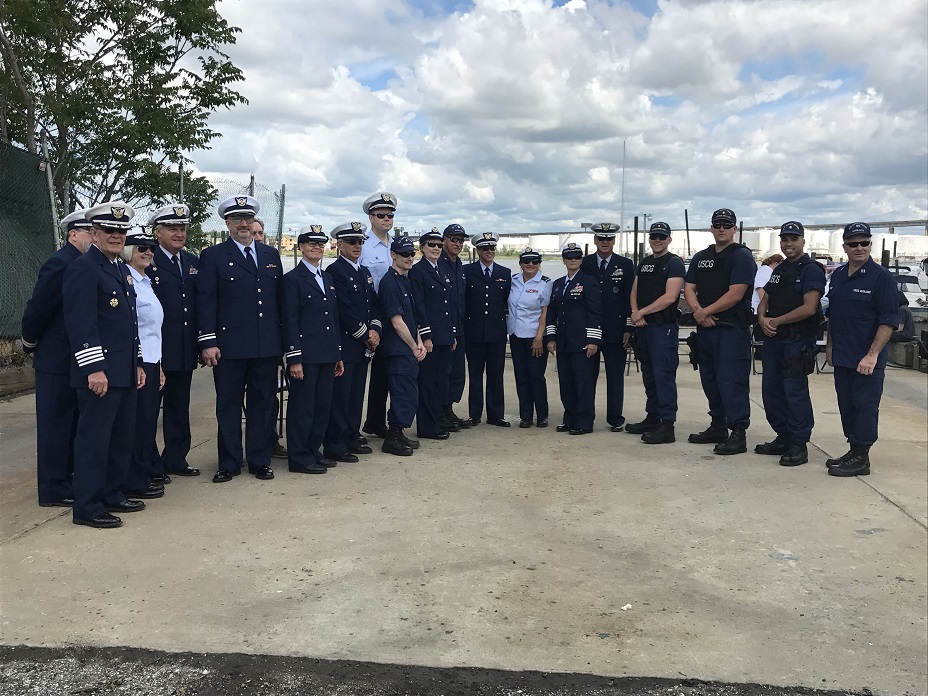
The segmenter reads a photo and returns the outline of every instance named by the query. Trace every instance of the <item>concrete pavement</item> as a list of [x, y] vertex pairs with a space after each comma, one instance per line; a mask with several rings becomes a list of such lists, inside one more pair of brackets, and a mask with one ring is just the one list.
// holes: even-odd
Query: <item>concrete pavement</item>
[[[870, 688], [879, 693], [928, 694], [926, 635], [928, 488], [926, 481], [926, 377], [921, 372], [889, 370], [871, 477], [847, 480], [826, 476], [823, 459], [845, 451], [830, 374], [811, 376], [817, 420], [809, 464], [790, 470], [754, 453], [725, 458], [684, 440], [709, 422], [696, 373], [684, 362], [679, 370], [680, 412], [674, 445], [647, 446], [631, 435], [603, 430], [605, 382], [600, 376], [598, 432], [578, 438], [553, 431], [561, 412], [552, 360], [548, 374], [553, 426], [545, 430], [500, 429], [483, 424], [442, 443], [428, 442], [410, 459], [376, 453], [318, 476], [292, 475], [277, 461], [275, 481], [261, 482], [245, 474], [225, 485], [214, 485], [215, 427], [210, 376], [202, 369], [195, 377], [194, 444], [189, 462], [205, 471], [199, 479], [177, 479], [142, 514], [126, 515], [119, 531], [72, 526], [69, 511], [38, 508], [35, 499], [33, 397], [25, 396], [2, 402], [2, 511], [0, 517], [0, 644], [126, 646], [174, 651], [255, 653], [437, 666], [462, 666], [698, 679], [837, 689]], [[749, 446], [772, 437], [760, 403], [760, 377], [752, 377], [753, 415]], [[643, 417], [644, 393], [634, 367], [626, 385], [626, 418]], [[507, 411], [515, 419], [516, 396], [507, 367]]]

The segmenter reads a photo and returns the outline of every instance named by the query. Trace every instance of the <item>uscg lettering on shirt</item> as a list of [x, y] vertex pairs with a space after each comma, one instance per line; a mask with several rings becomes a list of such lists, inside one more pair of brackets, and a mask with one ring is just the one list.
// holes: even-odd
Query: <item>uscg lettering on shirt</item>
[[779, 274], [775, 274], [773, 275], [772, 275], [768, 282], [771, 284], [778, 284], [783, 276], [777, 275]]
[[715, 263], [715, 259], [706, 259], [698, 261], [697, 268], [704, 269], [709, 269], [714, 268]]
[[655, 268], [654, 264], [646, 264], [641, 266], [641, 273], [643, 274], [648, 273], [652, 273], [653, 272]]

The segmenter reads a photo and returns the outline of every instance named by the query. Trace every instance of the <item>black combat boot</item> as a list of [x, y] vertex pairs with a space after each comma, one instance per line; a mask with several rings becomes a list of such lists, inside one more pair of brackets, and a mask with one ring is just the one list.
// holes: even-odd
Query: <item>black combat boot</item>
[[790, 449], [791, 441], [788, 436], [777, 434], [773, 441], [760, 444], [755, 446], [754, 452], [763, 455], [786, 455]]
[[779, 464], [782, 466], [797, 466], [808, 462], [808, 456], [807, 445], [804, 443], [794, 443], [790, 445], [789, 450], [780, 457]]
[[842, 477], [849, 477], [869, 475], [870, 473], [869, 446], [858, 445], [854, 446], [852, 445], [850, 454], [851, 456], [843, 462], [837, 465], [828, 468], [828, 474], [833, 476]]
[[407, 437], [401, 428], [399, 439], [407, 446], [414, 450], [419, 449], [420, 445], [419, 440]]
[[714, 453], [720, 455], [732, 455], [747, 452], [746, 439], [746, 433], [744, 428], [736, 427], [731, 430], [731, 434], [726, 441], [716, 444], [713, 450]]
[[709, 427], [705, 430], [701, 432], [689, 435], [688, 442], [696, 444], [725, 443], [729, 437], [729, 433], [725, 422], [723, 418], [713, 418]]
[[647, 431], [642, 434], [641, 439], [645, 444], [663, 444], [675, 442], [675, 430], [673, 421], [662, 420], [657, 428], [652, 430]]
[[656, 416], [656, 415], [648, 413], [643, 421], [636, 423], [628, 423], [625, 428], [626, 432], [634, 434], [643, 434], [657, 430], [661, 425], [661, 419]]
[[853, 447], [850, 448], [848, 452], [836, 458], [830, 458], [826, 460], [825, 464], [827, 468], [838, 466], [842, 464], [854, 454]]
[[414, 450], [404, 441], [402, 429], [397, 426], [390, 426], [386, 433], [382, 447], [382, 452], [402, 456], [411, 456]]

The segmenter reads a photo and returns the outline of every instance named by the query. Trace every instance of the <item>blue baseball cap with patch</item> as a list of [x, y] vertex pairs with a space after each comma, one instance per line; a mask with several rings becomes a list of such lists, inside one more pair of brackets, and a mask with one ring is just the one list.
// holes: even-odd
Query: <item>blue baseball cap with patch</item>
[[402, 253], [415, 253], [415, 247], [412, 240], [407, 236], [398, 236], [392, 242], [390, 248], [391, 252]]
[[804, 227], [799, 221], [790, 221], [783, 224], [780, 229], [779, 236], [797, 236], [804, 237]]
[[843, 234], [843, 239], [846, 240], [854, 236], [873, 236], [869, 225], [864, 222], [852, 222], [845, 226]]

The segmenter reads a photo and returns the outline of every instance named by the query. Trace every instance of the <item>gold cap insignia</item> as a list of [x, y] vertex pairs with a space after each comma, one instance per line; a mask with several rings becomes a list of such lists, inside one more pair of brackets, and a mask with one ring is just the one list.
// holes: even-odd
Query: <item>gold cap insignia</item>
[[238, 197], [234, 200], [236, 200], [236, 204], [239, 206], [245, 206], [247, 203], [247, 197]]
[[123, 217], [126, 208], [120, 207], [111, 207], [111, 212], [114, 218], [119, 219]]
[[490, 232], [486, 232], [484, 233], [483, 234], [483, 238], [486, 240], [492, 240], [494, 235]]
[[363, 231], [362, 230], [362, 223], [360, 222], [352, 222], [350, 223], [352, 231], [359, 232]]
[[431, 230], [431, 232], [435, 233], [439, 233], [440, 232], [438, 228], [436, 227], [432, 227]]
[[175, 207], [174, 206], [173, 211], [176, 216], [184, 216], [186, 215], [186, 211], [184, 207]]
[[388, 193], [382, 193], [381, 196], [381, 200], [386, 203], [392, 204], [396, 204], [392, 195]]
[[322, 225], [316, 224], [314, 224], [310, 226], [313, 233], [320, 233], [322, 230]]

